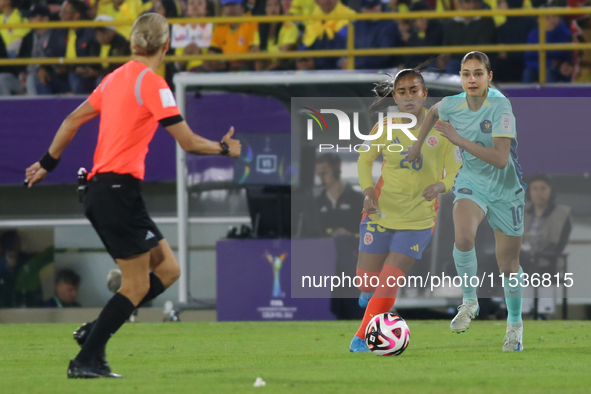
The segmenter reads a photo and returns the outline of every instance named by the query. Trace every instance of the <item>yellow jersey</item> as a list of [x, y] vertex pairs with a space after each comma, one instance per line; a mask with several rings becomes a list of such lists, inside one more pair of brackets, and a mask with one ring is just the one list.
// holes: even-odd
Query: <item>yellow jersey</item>
[[288, 14], [295, 15], [311, 15], [317, 5], [315, 0], [293, 0]]
[[[294, 45], [298, 42], [299, 31], [297, 27], [293, 22], [288, 21], [284, 22], [280, 28], [277, 41], [273, 37], [268, 37], [267, 46], [267, 53], [278, 53], [281, 47], [285, 45]], [[260, 46], [260, 36], [258, 31], [256, 31], [253, 45]]]
[[216, 25], [213, 31], [213, 35], [211, 40], [210, 47], [218, 48], [225, 54], [248, 53], [250, 46], [254, 45], [256, 31], [258, 33], [258, 23], [241, 23], [237, 30], [232, 30], [229, 24]]
[[14, 40], [22, 40], [23, 38], [30, 30], [29, 28], [12, 28], [10, 29], [2, 28], [2, 24], [22, 23], [26, 23], [27, 19], [23, 17], [21, 13], [18, 9], [14, 9], [10, 16], [7, 19], [4, 14], [0, 14], [0, 35], [4, 41], [7, 51]]
[[141, 13], [152, 8], [152, 2], [144, 3], [140, 0], [125, 0], [118, 10], [115, 9], [113, 3], [109, 1], [100, 1], [97, 14], [100, 15], [109, 15], [116, 21], [125, 20], [130, 21], [130, 25], [122, 25], [116, 26], [116, 31], [123, 36], [129, 41], [132, 27], [132, 23], [136, 20]]
[[[392, 140], [387, 140], [387, 117], [384, 115], [384, 126], [382, 134], [378, 139], [366, 142], [367, 146], [371, 143], [371, 148], [363, 148], [367, 152], [361, 152], [358, 159], [358, 170], [360, 184], [363, 190], [374, 187], [378, 201], [378, 213], [370, 215], [370, 219], [385, 228], [397, 230], [420, 230], [434, 227], [436, 216], [437, 199], [430, 201], [421, 196], [425, 188], [439, 182], [443, 182], [445, 186], [445, 193], [451, 190], [456, 175], [461, 165], [461, 155], [459, 149], [433, 128], [429, 133], [422, 148], [422, 158], [420, 162], [409, 163], [405, 156], [407, 149], [414, 142], [401, 129], [393, 129], [392, 134]], [[372, 177], [372, 171], [373, 163], [381, 153], [383, 157], [382, 172], [375, 186]], [[408, 129], [416, 138], [419, 134], [420, 128], [414, 130]], [[400, 118], [394, 118], [392, 123], [402, 123]], [[378, 123], [372, 130], [372, 135], [378, 131]]]

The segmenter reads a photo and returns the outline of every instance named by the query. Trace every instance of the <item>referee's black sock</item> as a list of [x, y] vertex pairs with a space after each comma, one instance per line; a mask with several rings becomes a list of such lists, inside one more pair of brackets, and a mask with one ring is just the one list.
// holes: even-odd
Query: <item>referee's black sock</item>
[[83, 364], [89, 363], [105, 346], [110, 337], [121, 327], [134, 311], [136, 307], [127, 297], [117, 292], [109, 301], [102, 311], [95, 323], [93, 328], [90, 334], [76, 358], [77, 361]]
[[154, 299], [165, 291], [164, 285], [163, 284], [159, 277], [152, 272], [150, 272], [149, 281], [150, 279], [150, 287], [148, 292], [144, 298], [140, 302], [138, 305], [138, 308], [142, 306], [146, 303]]
[[[148, 302], [154, 299], [159, 295], [163, 293], [165, 290], [164, 286], [158, 276], [151, 272], [150, 273], [150, 288], [148, 292], [144, 298], [140, 302], [137, 307], [138, 308], [142, 306]], [[96, 323], [98, 319], [91, 322], [93, 328]]]

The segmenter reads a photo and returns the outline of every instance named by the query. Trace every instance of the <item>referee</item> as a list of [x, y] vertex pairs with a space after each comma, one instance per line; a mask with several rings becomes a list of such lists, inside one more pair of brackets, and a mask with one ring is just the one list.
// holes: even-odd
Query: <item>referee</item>
[[166, 128], [185, 151], [195, 154], [218, 154], [239, 157], [241, 149], [240, 141], [232, 139], [233, 128], [218, 142], [208, 140], [193, 133], [181, 116], [173, 95], [165, 81], [154, 72], [162, 62], [170, 46], [169, 27], [165, 18], [155, 13], [148, 13], [139, 17], [132, 26], [131, 38], [132, 60], [105, 77], [88, 99], [69, 115], [61, 125], [47, 153], [38, 161], [25, 170], [29, 188], [39, 182], [58, 165], [60, 156], [81, 125], [101, 114], [99, 136], [84, 202], [85, 213], [110, 254], [119, 266], [123, 276], [121, 288], [108, 302], [96, 320], [83, 326], [74, 335], [82, 347], [76, 358], [70, 361], [67, 376], [74, 378], [121, 377], [111, 372], [105, 356], [106, 343], [130, 316], [134, 309], [155, 298], [176, 281], [180, 274], [179, 265], [169, 245], [148, 214], [141, 193], [140, 184], [144, 177], [146, 156], [149, 144], [159, 124]]

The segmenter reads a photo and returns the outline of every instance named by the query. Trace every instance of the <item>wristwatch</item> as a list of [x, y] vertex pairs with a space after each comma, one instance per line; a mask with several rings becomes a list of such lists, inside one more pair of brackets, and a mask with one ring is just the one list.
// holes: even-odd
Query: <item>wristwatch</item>
[[220, 145], [222, 149], [221, 155], [225, 156], [229, 155], [230, 151], [229, 145], [224, 141], [222, 141], [221, 140]]

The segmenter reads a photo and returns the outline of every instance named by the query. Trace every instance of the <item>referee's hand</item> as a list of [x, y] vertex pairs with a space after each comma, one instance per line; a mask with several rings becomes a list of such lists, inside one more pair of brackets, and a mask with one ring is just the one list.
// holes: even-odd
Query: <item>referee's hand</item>
[[240, 156], [241, 152], [241, 144], [239, 140], [233, 139], [232, 138], [232, 137], [234, 133], [234, 127], [232, 126], [229, 130], [227, 134], [222, 138], [222, 141], [226, 142], [228, 144], [229, 150], [229, 156], [234, 157], [236, 158]]
[[47, 174], [47, 170], [41, 167], [40, 163], [38, 161], [26, 169], [26, 178], [27, 186], [30, 188], [35, 184], [41, 181], [45, 178]]

